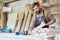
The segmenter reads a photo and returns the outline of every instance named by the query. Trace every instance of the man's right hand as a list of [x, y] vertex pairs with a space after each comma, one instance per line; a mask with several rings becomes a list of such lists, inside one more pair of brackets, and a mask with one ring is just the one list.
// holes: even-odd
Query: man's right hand
[[36, 28], [41, 28], [46, 25], [44, 21], [40, 22], [42, 23]]

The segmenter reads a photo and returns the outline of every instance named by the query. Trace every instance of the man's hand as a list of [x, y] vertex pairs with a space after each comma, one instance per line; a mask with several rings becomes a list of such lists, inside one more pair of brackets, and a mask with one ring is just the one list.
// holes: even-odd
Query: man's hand
[[41, 23], [37, 28], [41, 28], [47, 24], [43, 21]]

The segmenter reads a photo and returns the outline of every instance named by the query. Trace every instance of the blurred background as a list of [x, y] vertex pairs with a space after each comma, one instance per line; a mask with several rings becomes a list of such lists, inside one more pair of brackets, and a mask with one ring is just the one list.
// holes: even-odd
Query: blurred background
[[[51, 13], [53, 16], [54, 14], [54, 16], [56, 19], [56, 23], [53, 24], [48, 27], [51, 27], [60, 29], [60, 0], [0, 0], [0, 31], [2, 29], [6, 29], [4, 28], [8, 29], [12, 29], [13, 32], [18, 32], [29, 31], [29, 29], [33, 23], [34, 19], [33, 21], [33, 18], [35, 14], [33, 14], [32, 6], [33, 2], [39, 2], [40, 4], [40, 6], [41, 4], [43, 8], [44, 6], [45, 12]], [[59, 35], [57, 36], [59, 37], [55, 36], [60, 40]], [[2, 33], [2, 35], [3, 35], [3, 34]], [[2, 37], [2, 39], [3, 39], [3, 38]], [[56, 40], [57, 40], [57, 39], [56, 38]]]
[[[32, 18], [33, 20], [33, 15], [32, 17], [33, 13], [31, 9], [31, 7], [32, 3], [38, 1], [44, 8], [45, 10], [46, 8], [46, 11], [53, 14], [56, 19], [56, 23], [52, 25], [49, 25], [57, 28], [60, 28], [60, 0], [0, 0], [0, 27], [1, 29], [6, 28], [10, 28], [14, 31], [18, 31], [29, 30], [29, 28], [31, 25], [33, 21]], [[29, 12], [28, 13], [28, 11], [29, 11]]]

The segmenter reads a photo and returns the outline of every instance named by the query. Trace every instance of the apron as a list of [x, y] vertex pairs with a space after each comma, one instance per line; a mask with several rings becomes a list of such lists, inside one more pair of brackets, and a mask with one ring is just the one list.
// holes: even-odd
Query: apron
[[[46, 23], [48, 22], [45, 16], [44, 9], [43, 11], [43, 16], [38, 17], [37, 16], [35, 21], [34, 24], [35, 28], [36, 27], [40, 25], [42, 20], [43, 21]], [[44, 26], [41, 28], [49, 28], [49, 24], [48, 26]], [[38, 19], [41, 17], [41, 20]]]

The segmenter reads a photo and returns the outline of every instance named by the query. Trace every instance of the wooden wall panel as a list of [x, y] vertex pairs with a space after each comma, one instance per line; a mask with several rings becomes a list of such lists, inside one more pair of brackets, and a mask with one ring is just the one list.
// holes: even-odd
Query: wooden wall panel
[[58, 6], [57, 11], [60, 12], [60, 0], [56, 1], [58, 2]]
[[4, 12], [4, 14], [3, 12], [1, 16], [3, 17], [1, 17], [2, 21], [2, 27], [1, 25], [2, 29], [7, 27], [7, 17], [8, 17], [6, 12]]
[[10, 13], [12, 14], [8, 14], [8, 16], [7, 27], [8, 28], [12, 29], [12, 31], [14, 31], [15, 25], [17, 18], [17, 13]]
[[15, 28], [15, 32], [19, 32], [21, 29], [23, 21], [24, 13], [25, 12], [21, 12], [19, 15], [18, 23], [16, 27]]
[[28, 17], [26, 23], [24, 30], [24, 31], [28, 31], [29, 29], [32, 17], [32, 13], [30, 9], [29, 12]]
[[59, 15], [54, 15], [56, 19], [56, 26], [55, 24], [56, 28], [60, 28], [60, 15], [58, 14]]
[[44, 0], [34, 0], [34, 2], [44, 3], [46, 1]]
[[2, 29], [3, 27], [3, 19], [4, 21], [3, 16], [3, 10], [2, 12], [3, 6], [4, 5], [1, 1], [0, 4], [0, 19], [1, 17], [0, 21], [0, 25]]
[[[0, 2], [0, 26], [1, 26], [1, 18], [2, 8], [2, 4]], [[0, 27], [0, 28], [1, 28], [1, 27]]]
[[2, 29], [6, 27], [7, 27], [7, 12], [4, 12], [2, 11], [4, 6], [5, 6], [4, 3], [0, 2], [0, 15], [1, 21], [0, 19], [1, 29]]
[[50, 3], [56, 4], [58, 5], [50, 6], [52, 7], [48, 8], [50, 12], [52, 12], [54, 15], [55, 13], [54, 12], [60, 12], [60, 1], [58, 0], [46, 0], [46, 2], [52, 4]]
[[3, 5], [4, 4], [0, 3], [0, 18], [1, 20], [1, 15], [3, 7]]
[[25, 16], [23, 22], [21, 30], [21, 32], [24, 31], [24, 30], [26, 23], [28, 16], [28, 10], [27, 8], [24, 12]]
[[12, 2], [17, 0], [2, 0], [3, 3], [7, 3]]

